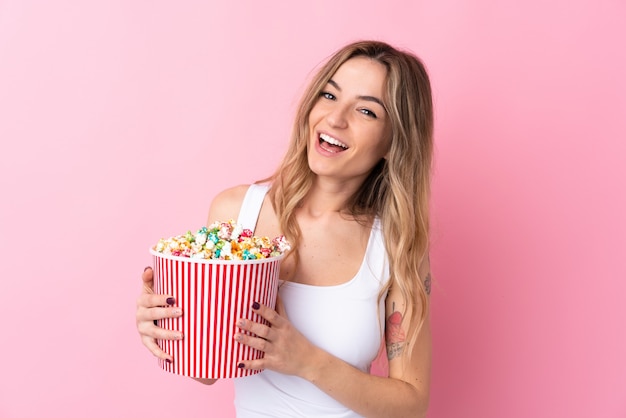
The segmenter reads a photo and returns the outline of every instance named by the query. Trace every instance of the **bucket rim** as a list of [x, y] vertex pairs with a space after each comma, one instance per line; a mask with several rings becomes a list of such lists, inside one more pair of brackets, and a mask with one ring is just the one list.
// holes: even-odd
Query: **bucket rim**
[[262, 264], [267, 264], [279, 261], [286, 255], [282, 254], [278, 256], [251, 260], [233, 260], [211, 259], [207, 259], [187, 257], [177, 256], [162, 253], [150, 248], [150, 254], [156, 257], [176, 261], [180, 261], [192, 263], [215, 265], [213, 264], [222, 265], [239, 265]]

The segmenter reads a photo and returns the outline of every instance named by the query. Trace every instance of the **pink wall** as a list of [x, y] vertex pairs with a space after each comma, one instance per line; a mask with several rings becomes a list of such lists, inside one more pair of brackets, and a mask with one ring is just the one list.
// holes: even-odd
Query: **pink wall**
[[[5, 0], [0, 3], [0, 264], [3, 270], [0, 417], [81, 416], [232, 417], [232, 386], [225, 381], [210, 389], [161, 371], [136, 336], [133, 317], [141, 269], [150, 262], [146, 249], [160, 237], [202, 225], [212, 196], [221, 188], [265, 176], [274, 167], [285, 147], [295, 104], [309, 71], [339, 45], [360, 38], [380, 38], [421, 54], [431, 72], [437, 110], [432, 259], [435, 282], [432, 307], [435, 353], [430, 417], [626, 417], [626, 283], [626, 192], [626, 57], [624, 52], [626, 5], [619, 0], [497, 2], [448, 0], [434, 2], [359, 1], [288, 2], [276, 9], [264, 2], [232, 3], [143, 1]], [[231, 159], [232, 150], [247, 150]]]

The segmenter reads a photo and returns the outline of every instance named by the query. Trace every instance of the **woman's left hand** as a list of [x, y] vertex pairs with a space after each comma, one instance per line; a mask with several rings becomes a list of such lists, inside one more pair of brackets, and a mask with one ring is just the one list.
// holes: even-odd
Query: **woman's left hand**
[[239, 363], [239, 367], [256, 370], [269, 369], [284, 374], [306, 377], [308, 369], [314, 368], [314, 356], [319, 350], [291, 324], [287, 318], [283, 303], [278, 298], [276, 306], [276, 311], [262, 304], [253, 304], [252, 308], [258, 314], [269, 322], [270, 326], [244, 319], [238, 319], [237, 326], [242, 330], [248, 331], [254, 334], [236, 333], [234, 339], [241, 343], [264, 352], [264, 358], [255, 360], [243, 361]]

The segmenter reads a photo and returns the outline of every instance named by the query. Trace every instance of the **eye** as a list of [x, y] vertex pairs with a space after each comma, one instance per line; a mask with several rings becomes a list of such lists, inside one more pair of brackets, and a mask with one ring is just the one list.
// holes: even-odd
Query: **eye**
[[333, 94], [328, 92], [322, 91], [319, 95], [319, 96], [329, 100], [336, 100], [336, 98]]
[[366, 108], [361, 108], [363, 109], [359, 109], [360, 112], [375, 119], [377, 118], [377, 115], [372, 111]]

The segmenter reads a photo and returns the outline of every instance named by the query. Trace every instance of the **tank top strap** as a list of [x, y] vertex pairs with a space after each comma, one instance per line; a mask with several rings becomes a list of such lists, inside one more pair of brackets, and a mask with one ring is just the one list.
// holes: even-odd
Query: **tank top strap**
[[239, 224], [245, 229], [249, 229], [254, 232], [260, 211], [266, 194], [269, 189], [269, 184], [251, 184], [249, 187], [243, 200], [237, 222]]

